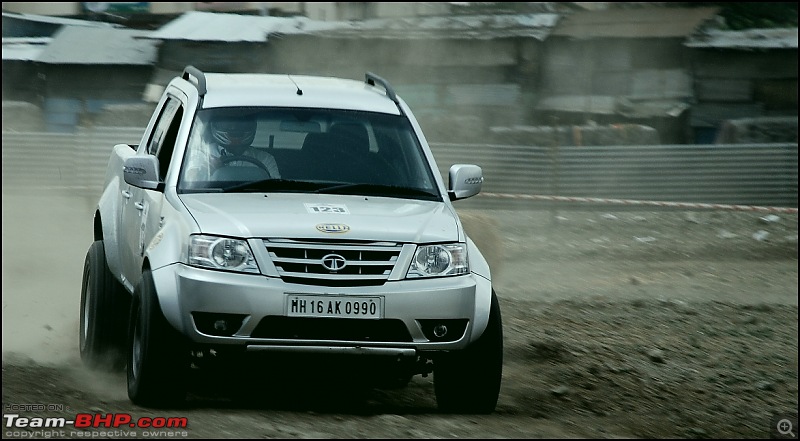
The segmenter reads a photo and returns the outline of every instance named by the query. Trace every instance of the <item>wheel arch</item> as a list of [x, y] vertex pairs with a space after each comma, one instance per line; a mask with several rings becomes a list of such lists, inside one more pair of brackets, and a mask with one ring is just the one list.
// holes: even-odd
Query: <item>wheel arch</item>
[[100, 199], [94, 216], [93, 233], [95, 240], [103, 240], [107, 264], [111, 272], [118, 281], [122, 282], [121, 276], [122, 268], [117, 241], [119, 232], [118, 219], [121, 208], [119, 185], [119, 178], [116, 178], [109, 183]]
[[[154, 292], [161, 312], [168, 323], [180, 333], [189, 325], [184, 323], [184, 318], [181, 312], [181, 308], [178, 295], [178, 288], [174, 265], [158, 268], [154, 266], [150, 257], [146, 254], [143, 261], [142, 268], [142, 275], [146, 270], [150, 272]], [[140, 283], [144, 280], [142, 276]]]
[[475, 291], [475, 307], [473, 324], [470, 334], [471, 334], [470, 341], [474, 341], [482, 335], [488, 323], [491, 310], [491, 303], [494, 292], [491, 280], [490, 269], [488, 263], [476, 245], [468, 236], [466, 239], [468, 250], [469, 265], [472, 276], [476, 282]]
[[470, 271], [490, 281], [492, 280], [490, 267], [486, 259], [483, 254], [471, 238], [467, 236], [466, 240], [467, 244], [467, 255], [468, 255]]
[[103, 240], [104, 237], [103, 230], [102, 216], [98, 209], [95, 213], [93, 223], [93, 237], [94, 241]]

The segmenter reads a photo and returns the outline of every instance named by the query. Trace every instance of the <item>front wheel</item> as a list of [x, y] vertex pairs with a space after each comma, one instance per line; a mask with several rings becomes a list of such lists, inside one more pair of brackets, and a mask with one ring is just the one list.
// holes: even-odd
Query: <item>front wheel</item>
[[189, 364], [188, 349], [184, 338], [168, 323], [161, 310], [151, 273], [146, 269], [135, 291], [130, 310], [128, 342], [127, 373], [128, 396], [134, 404], [150, 407], [162, 407], [179, 405], [184, 401], [187, 390], [186, 378]]
[[89, 368], [105, 370], [121, 370], [125, 364], [124, 349], [128, 308], [130, 297], [108, 268], [102, 239], [98, 240], [90, 246], [85, 259], [81, 290], [80, 313], [79, 346], [81, 359]]
[[443, 412], [484, 414], [493, 412], [498, 400], [502, 377], [503, 355], [503, 337], [501, 313], [496, 295], [492, 291], [490, 314], [487, 326], [480, 338], [463, 350], [442, 355], [434, 360], [434, 387], [439, 410]]

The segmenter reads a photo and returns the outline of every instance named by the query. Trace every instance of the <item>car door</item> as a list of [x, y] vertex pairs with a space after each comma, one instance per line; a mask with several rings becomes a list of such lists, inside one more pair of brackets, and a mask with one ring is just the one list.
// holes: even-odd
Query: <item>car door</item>
[[[147, 190], [126, 184], [127, 188], [127, 194], [123, 193], [128, 200], [123, 205], [123, 227], [120, 232], [123, 237], [122, 263], [124, 276], [135, 287], [141, 276], [142, 265], [146, 246], [161, 226], [162, 219], [160, 215], [164, 197], [163, 190]], [[150, 138], [141, 153], [156, 155], [159, 161], [159, 178], [161, 182], [165, 181], [171, 160], [184, 111], [180, 100], [171, 96], [164, 103], [161, 113]]]

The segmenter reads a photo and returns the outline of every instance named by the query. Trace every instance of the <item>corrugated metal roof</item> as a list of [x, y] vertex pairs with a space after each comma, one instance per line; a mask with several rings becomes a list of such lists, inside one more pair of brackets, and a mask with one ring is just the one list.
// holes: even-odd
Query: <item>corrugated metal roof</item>
[[269, 34], [282, 34], [305, 33], [321, 28], [331, 28], [331, 24], [323, 25], [329, 22], [319, 22], [303, 17], [277, 17], [191, 11], [185, 13], [148, 35], [140, 38], [164, 40], [218, 41], [227, 42], [266, 42]]
[[706, 21], [717, 15], [719, 7], [677, 8], [663, 7], [661, 8], [615, 9], [599, 11], [583, 11], [571, 14], [563, 18], [552, 32], [552, 36], [570, 37], [579, 39], [598, 38], [685, 37], [692, 34]]
[[41, 54], [52, 40], [50, 37], [22, 37], [20, 38], [2, 38], [2, 60], [15, 61], [34, 61], [38, 60]]
[[709, 30], [700, 34], [693, 36], [689, 40], [685, 45], [689, 47], [700, 48], [749, 49], [774, 49], [779, 48], [798, 49], [798, 28], [774, 28], [772, 29], [752, 29], [740, 31]]
[[390, 38], [470, 38], [529, 37], [544, 40], [559, 19], [559, 14], [533, 14], [398, 18], [374, 19], [359, 21], [324, 21], [312, 20], [305, 17], [271, 17], [190, 11], [144, 38], [167, 40], [265, 42], [270, 35], [289, 34], [320, 34], [333, 37]]
[[3, 18], [7, 18], [52, 24], [70, 26], [79, 26], [103, 28], [124, 28], [124, 26], [110, 23], [94, 21], [76, 19], [60, 17], [30, 14], [13, 13], [9, 12], [3, 12], [2, 14]]
[[145, 35], [148, 31], [121, 29], [93, 28], [66, 26], [55, 34], [52, 41], [40, 56], [39, 61], [44, 63], [59, 64], [113, 64], [136, 65], [153, 65], [157, 58], [157, 48], [155, 42], [138, 40], [134, 37]]

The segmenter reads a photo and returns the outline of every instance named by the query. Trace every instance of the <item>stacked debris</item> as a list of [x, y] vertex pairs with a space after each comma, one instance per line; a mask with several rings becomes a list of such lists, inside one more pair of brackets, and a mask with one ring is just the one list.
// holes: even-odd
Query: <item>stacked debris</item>
[[791, 117], [768, 117], [746, 118], [724, 121], [715, 140], [715, 144], [771, 143], [798, 143], [798, 119], [795, 115]]

